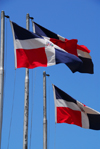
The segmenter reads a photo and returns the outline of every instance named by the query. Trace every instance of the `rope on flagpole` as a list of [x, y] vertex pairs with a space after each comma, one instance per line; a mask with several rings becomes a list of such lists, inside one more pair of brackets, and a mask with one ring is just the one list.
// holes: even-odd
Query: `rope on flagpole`
[[54, 149], [56, 149], [56, 122], [55, 124], [55, 132], [54, 143]]
[[32, 93], [31, 100], [32, 104], [31, 109], [31, 121], [30, 134], [30, 138], [29, 149], [31, 149], [31, 145], [32, 137], [32, 133], [33, 119], [33, 115], [34, 101], [34, 96], [36, 84], [36, 69], [35, 71], [35, 75], [34, 84], [34, 88], [33, 85], [33, 69], [32, 72]]
[[[56, 122], [55, 124], [55, 128], [54, 128], [55, 130], [54, 135], [55, 133], [54, 138], [54, 149], [56, 149]], [[50, 78], [51, 77], [47, 77], [49, 78], [49, 84], [53, 85], [51, 84], [53, 84]], [[50, 106], [50, 101], [49, 104]], [[49, 92], [49, 94], [50, 94], [50, 93]], [[50, 97], [49, 98], [50, 100]], [[49, 112], [50, 112], [50, 111], [49, 110]]]
[[11, 113], [10, 124], [9, 131], [8, 142], [7, 149], [9, 149], [9, 143], [11, 131], [12, 121], [13, 109], [14, 105], [15, 93], [15, 88], [16, 76], [16, 69], [15, 71], [14, 84], [13, 96], [12, 107]]
[[48, 114], [49, 112], [48, 116], [49, 114], [48, 119], [49, 119], [48, 124], [48, 139], [47, 143], [48, 141], [47, 145], [48, 147], [47, 148], [49, 149], [50, 147], [49, 143], [50, 145], [50, 128], [51, 130], [50, 125], [50, 110], [51, 112], [50, 107], [50, 79], [49, 78], [51, 77], [48, 77], [49, 82], [48, 80], [49, 84], [48, 82]]
[[[5, 52], [4, 56], [5, 54], [5, 60], [4, 58], [5, 63], [4, 61], [5, 65], [5, 72], [6, 70], [4, 77], [4, 88], [5, 86], [6, 79], [7, 67], [7, 17], [6, 19], [6, 34], [5, 32], [6, 36], [6, 38], [5, 42], [6, 40], [5, 45]], [[3, 101], [4, 103], [4, 98]], [[5, 92], [5, 91], [4, 90], [4, 92]], [[5, 97], [5, 94], [4, 95]], [[3, 106], [4, 108], [4, 105]]]

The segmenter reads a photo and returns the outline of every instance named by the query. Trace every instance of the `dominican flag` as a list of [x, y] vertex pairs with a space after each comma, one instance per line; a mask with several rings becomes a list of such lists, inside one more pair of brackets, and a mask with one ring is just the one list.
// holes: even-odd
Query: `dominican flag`
[[68, 44], [70, 45], [71, 40], [69, 40], [47, 29], [34, 22], [33, 23], [33, 32], [42, 37], [45, 37], [46, 38], [55, 44], [62, 48], [69, 53], [73, 54], [80, 58], [83, 62], [83, 63], [79, 69], [78, 70], [79, 72], [84, 73], [88, 73], [92, 74], [94, 73], [93, 70], [93, 63], [91, 57], [89, 53], [90, 53], [90, 51], [87, 47], [83, 45], [78, 45], [77, 43], [77, 47], [75, 50], [73, 47], [73, 49], [69, 47], [68, 49]]
[[[11, 22], [11, 24], [13, 35], [14, 44], [15, 60], [15, 68], [19, 68], [23, 67], [33, 69], [31, 68], [40, 67], [45, 67], [55, 65], [61, 63], [65, 63], [71, 70], [73, 72], [77, 71], [80, 66], [82, 65], [82, 61], [77, 57], [74, 55], [70, 54], [58, 46], [54, 44], [50, 41], [41, 37], [34, 33], [29, 31], [28, 30], [21, 27], [15, 23], [13, 22]], [[76, 48], [77, 44], [77, 42], [75, 42], [72, 44], [72, 48]], [[74, 47], [73, 45], [74, 43]]]
[[89, 129], [100, 130], [100, 113], [90, 108], [76, 100], [60, 89], [54, 85], [53, 86], [54, 97], [55, 105], [55, 119], [56, 123], [65, 123], [72, 124], [85, 128]]

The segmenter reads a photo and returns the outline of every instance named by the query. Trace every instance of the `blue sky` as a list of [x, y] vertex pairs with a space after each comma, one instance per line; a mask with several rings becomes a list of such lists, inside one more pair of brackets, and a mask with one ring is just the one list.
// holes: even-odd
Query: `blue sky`
[[[15, 0], [17, 1], [9, 0], [0, 0], [0, 13], [3, 9], [6, 15], [9, 15], [11, 20], [23, 27], [26, 28], [26, 15], [28, 12], [31, 17], [34, 17], [34, 21], [41, 25], [58, 34], [68, 39], [78, 39], [78, 44], [82, 44], [88, 47], [91, 51], [90, 55], [91, 55], [94, 65], [94, 74], [83, 74], [78, 72], [72, 73], [66, 65], [62, 64], [45, 68], [39, 67], [29, 71], [30, 78], [29, 93], [29, 134], [28, 147], [30, 142], [31, 121], [31, 117], [32, 101], [33, 103], [33, 112], [32, 131], [31, 144], [30, 149], [34, 148], [38, 149], [43, 147], [43, 71], [44, 71], [51, 76], [47, 79], [47, 110], [48, 132], [48, 149], [52, 148], [57, 149], [81, 149], [93, 148], [100, 149], [100, 131], [96, 131], [87, 129], [84, 129], [74, 125], [64, 124], [55, 124], [54, 101], [52, 88], [51, 83], [56, 85], [77, 100], [94, 109], [100, 112], [100, 71], [99, 67], [100, 61], [100, 24], [100, 0], [49, 0], [33, 0]], [[2, 133], [2, 149], [6, 149], [8, 145], [8, 138], [9, 134], [10, 124], [12, 105], [13, 105], [12, 123], [11, 128], [9, 143], [9, 149], [21, 149], [23, 146], [23, 124], [24, 102], [25, 70], [26, 69], [22, 68], [15, 70], [14, 63], [14, 49], [12, 33], [10, 24], [9, 19], [5, 20], [5, 72], [4, 95], [3, 122]], [[30, 20], [30, 29], [32, 32], [32, 25]], [[15, 79], [15, 85], [13, 84]]]

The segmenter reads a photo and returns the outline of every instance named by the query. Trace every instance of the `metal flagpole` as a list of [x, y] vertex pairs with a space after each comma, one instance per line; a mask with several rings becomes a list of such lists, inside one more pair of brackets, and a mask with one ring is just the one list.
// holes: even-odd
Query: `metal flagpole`
[[46, 73], [44, 70], [43, 75], [43, 149], [47, 149], [47, 120], [46, 107], [46, 76], [50, 76], [47, 74]]
[[1, 49], [0, 53], [1, 51], [0, 56], [0, 149], [1, 149], [1, 138], [2, 128], [2, 124], [3, 110], [3, 95], [4, 81], [4, 32], [5, 18], [4, 20], [5, 14], [3, 10], [1, 13]]
[[43, 75], [43, 149], [47, 149], [47, 120], [46, 107], [46, 73], [44, 70]]
[[3, 96], [4, 82], [4, 39], [5, 29], [4, 31], [5, 25], [5, 17], [9, 18], [9, 16], [6, 16], [4, 11], [1, 11], [1, 44], [0, 59], [0, 149], [1, 149], [1, 141], [2, 127], [3, 113]]
[[[29, 69], [26, 68], [25, 84], [25, 92], [24, 107], [24, 123], [23, 138], [23, 149], [27, 149], [28, 147], [28, 120], [29, 106]], [[29, 31], [29, 18], [30, 18], [28, 13], [26, 16], [26, 27]]]

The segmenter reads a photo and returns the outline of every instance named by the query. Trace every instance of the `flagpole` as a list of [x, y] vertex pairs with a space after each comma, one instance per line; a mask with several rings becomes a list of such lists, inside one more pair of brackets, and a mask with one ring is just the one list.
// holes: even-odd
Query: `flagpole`
[[47, 75], [45, 71], [43, 73], [43, 149], [47, 149], [47, 119], [46, 106], [46, 76], [48, 76], [50, 75]]
[[4, 33], [5, 19], [4, 20], [5, 14], [3, 10], [1, 13], [1, 49], [0, 53], [1, 51], [0, 56], [0, 149], [1, 149], [1, 139], [2, 129], [2, 125], [3, 111], [3, 96], [4, 82]]
[[5, 27], [5, 17], [8, 18], [10, 17], [8, 16], [6, 16], [4, 11], [1, 11], [1, 43], [0, 58], [0, 149], [1, 149], [1, 140], [2, 128], [3, 114], [3, 97], [4, 83], [4, 41]]
[[[28, 120], [29, 106], [29, 69], [26, 68], [25, 84], [25, 92], [24, 107], [24, 123], [23, 138], [23, 149], [27, 149], [28, 147]], [[26, 29], [30, 30], [29, 29], [29, 17], [30, 19], [29, 14], [27, 14], [26, 17]]]

